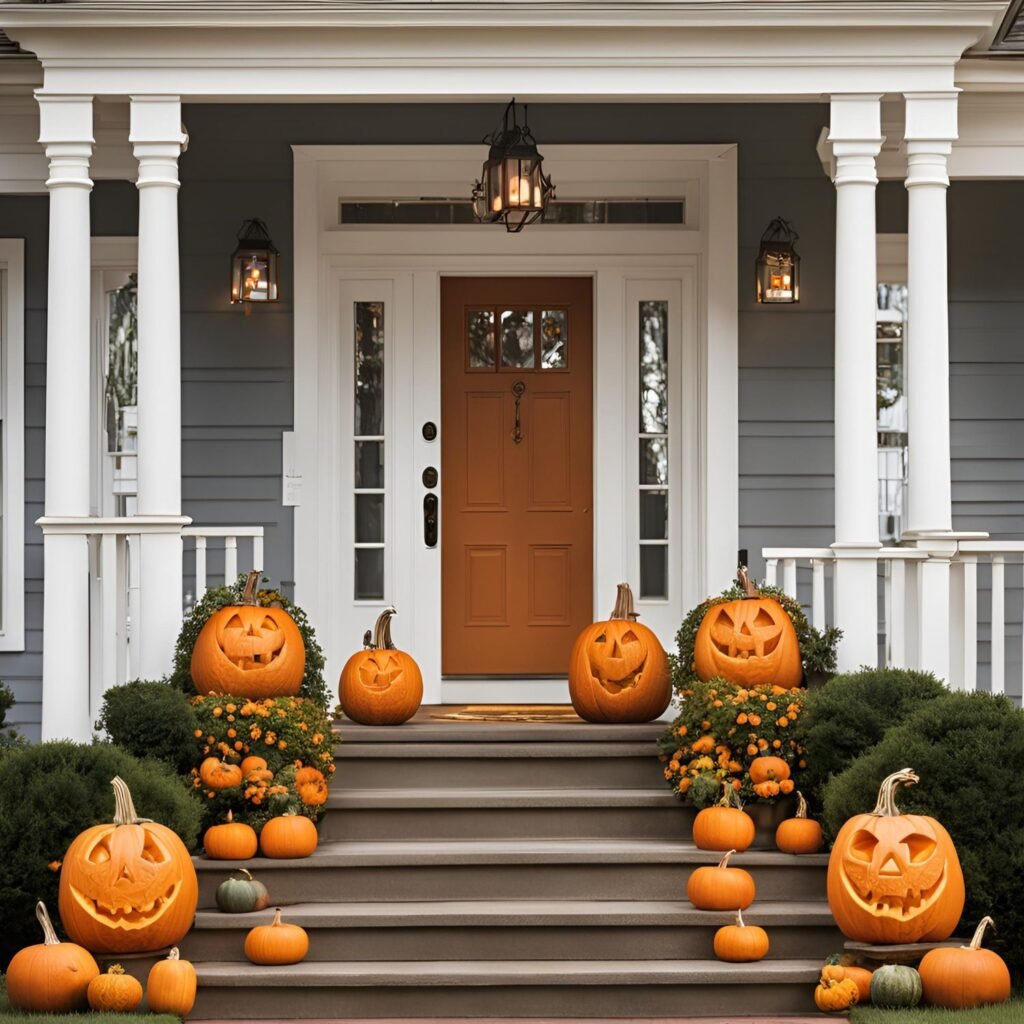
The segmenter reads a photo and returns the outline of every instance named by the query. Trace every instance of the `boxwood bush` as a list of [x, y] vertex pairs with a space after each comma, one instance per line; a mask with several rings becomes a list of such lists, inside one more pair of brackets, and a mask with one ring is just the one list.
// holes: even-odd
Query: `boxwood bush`
[[129, 784], [138, 813], [172, 828], [191, 850], [195, 845], [200, 825], [200, 806], [170, 766], [157, 760], [140, 760], [113, 745], [104, 743], [87, 745], [58, 741], [10, 749], [0, 761], [0, 920], [5, 925], [0, 933], [0, 964], [5, 966], [20, 947], [41, 941], [34, 913], [35, 901], [43, 899], [55, 916], [60, 862], [73, 839], [87, 827], [112, 820], [114, 808], [111, 780], [118, 774]]
[[142, 758], [151, 757], [167, 762], [181, 775], [188, 773], [196, 759], [196, 716], [187, 698], [176, 688], [165, 682], [136, 681], [107, 689], [96, 728], [105, 731], [112, 742], [134, 756]]
[[825, 785], [831, 777], [844, 771], [860, 756], [879, 742], [890, 728], [903, 722], [925, 704], [948, 693], [942, 683], [931, 673], [896, 669], [864, 669], [860, 671], [836, 675], [822, 688], [808, 692], [803, 713], [794, 726], [793, 735], [804, 748], [807, 765], [800, 780], [806, 795], [820, 806]]
[[948, 693], [926, 702], [901, 724], [889, 729], [879, 743], [824, 786], [824, 826], [831, 840], [850, 816], [873, 808], [881, 779], [893, 772], [908, 766], [920, 775], [921, 784], [898, 791], [900, 810], [932, 816], [945, 826], [954, 841], [965, 876], [967, 900], [959, 934], [969, 936], [979, 917], [992, 914], [998, 930], [986, 944], [999, 951], [1016, 970], [1024, 969], [1024, 901], [1019, 892], [1024, 873], [1024, 802], [1021, 798], [1021, 780], [1024, 776], [1024, 713], [1005, 698], [982, 693]]

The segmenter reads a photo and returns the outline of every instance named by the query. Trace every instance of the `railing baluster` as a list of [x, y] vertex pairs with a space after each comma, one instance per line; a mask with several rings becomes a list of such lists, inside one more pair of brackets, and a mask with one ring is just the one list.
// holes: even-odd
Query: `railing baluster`
[[893, 667], [906, 668], [906, 567], [904, 559], [892, 559], [890, 574], [890, 616], [888, 625], [889, 629], [889, 656]]
[[777, 559], [769, 558], [765, 564], [765, 584], [772, 587], [777, 586], [777, 569], [778, 563]]
[[977, 629], [977, 557], [968, 555], [963, 555], [963, 684], [965, 690], [972, 692], [977, 689], [977, 662], [978, 658]]
[[225, 585], [229, 586], [233, 584], [238, 575], [237, 560], [237, 539], [234, 535], [225, 537], [224, 562], [224, 578]]
[[1003, 693], [1005, 689], [1005, 557], [1001, 554], [993, 554], [992, 559], [991, 637], [991, 688], [993, 693]]
[[812, 581], [812, 625], [819, 630], [824, 630], [826, 626], [825, 589], [825, 562], [821, 559], [811, 559]]
[[783, 560], [783, 588], [786, 594], [796, 599], [797, 597], [797, 562], [795, 558], [788, 558]]
[[201, 601], [207, 590], [207, 537], [198, 535], [195, 538], [195, 574], [196, 602]]
[[253, 536], [252, 547], [253, 545], [253, 557], [252, 568], [261, 571], [265, 568], [264, 563], [264, 543], [262, 535]]

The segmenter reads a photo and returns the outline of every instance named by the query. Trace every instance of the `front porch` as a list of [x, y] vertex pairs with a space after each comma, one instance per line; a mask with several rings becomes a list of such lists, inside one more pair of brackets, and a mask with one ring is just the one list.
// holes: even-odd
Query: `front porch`
[[[422, 471], [446, 468], [420, 428], [440, 421], [440, 282], [451, 275], [584, 275], [595, 283], [593, 614], [604, 611], [615, 581], [638, 579], [644, 542], [665, 542], [666, 590], [639, 601], [667, 647], [685, 611], [732, 576], [737, 548], [751, 550], [753, 571], [802, 598], [816, 624], [843, 628], [840, 667], [882, 663], [931, 669], [954, 686], [1021, 693], [1021, 596], [1011, 566], [1020, 558], [1019, 422], [1004, 389], [1013, 391], [1019, 174], [1020, 114], [972, 89], [960, 58], [991, 22], [991, 10], [966, 4], [927, 31], [908, 17], [887, 26], [892, 53], [877, 59], [877, 25], [832, 28], [838, 56], [807, 63], [821, 39], [812, 25], [669, 25], [632, 32], [630, 61], [607, 57], [600, 75], [582, 63], [589, 46], [610, 46], [618, 28], [597, 24], [584, 42], [551, 27], [530, 83], [532, 124], [564, 200], [683, 199], [694, 220], [665, 231], [539, 224], [516, 237], [465, 226], [438, 231], [346, 229], [336, 218], [341, 199], [454, 198], [468, 190], [484, 150], [477, 144], [518, 84], [515, 38], [464, 27], [442, 42], [428, 31], [401, 30], [416, 57], [400, 74], [397, 36], [375, 28], [313, 30], [267, 22], [239, 34], [211, 24], [158, 35], [139, 25], [76, 33], [27, 8], [7, 14], [10, 34], [42, 60], [34, 81], [42, 146], [32, 167], [34, 310], [29, 339], [37, 493], [24, 498], [44, 537], [45, 557], [28, 560], [30, 631], [38, 643], [13, 672], [28, 700], [41, 700], [41, 736], [89, 737], [99, 695], [113, 682], [166, 675], [183, 608], [205, 585], [204, 553], [225, 544], [222, 579], [258, 566], [303, 604], [324, 640], [332, 679], [379, 608], [397, 602], [402, 632], [424, 665], [428, 704], [461, 698], [480, 682], [447, 684], [441, 660], [441, 547], [423, 543]], [[138, 237], [137, 514], [103, 516], [93, 497], [95, 375], [91, 237]], [[910, 332], [906, 361], [909, 465], [902, 544], [883, 547], [879, 539], [876, 320], [880, 235], [905, 235]], [[649, 537], [639, 521], [635, 369], [637, 301], [665, 300], [680, 334], [672, 343], [668, 481], [645, 485], [669, 495], [663, 536]], [[387, 428], [371, 437], [352, 430], [352, 346], [338, 303], [389, 302]], [[267, 221], [283, 254], [282, 302], [245, 317], [227, 304], [227, 261], [239, 222], [255, 214]], [[780, 212], [797, 225], [805, 267], [800, 306], [771, 308], [753, 301], [753, 263], [760, 232]], [[384, 487], [353, 488], [353, 444], [387, 445]], [[353, 524], [355, 490], [382, 492], [382, 540], [360, 540]], [[359, 546], [383, 550], [382, 594], [361, 598], [353, 581]], [[1010, 476], [1002, 514], [978, 507], [970, 481]], [[555, 698], [561, 686], [511, 679], [494, 700]], [[710, 47], [727, 55], [728, 74], [697, 59]], [[765, 33], [771, 36], [772, 72], [764, 81]], [[206, 57], [180, 57], [199, 38]], [[480, 80], [480, 52], [494, 76]]]

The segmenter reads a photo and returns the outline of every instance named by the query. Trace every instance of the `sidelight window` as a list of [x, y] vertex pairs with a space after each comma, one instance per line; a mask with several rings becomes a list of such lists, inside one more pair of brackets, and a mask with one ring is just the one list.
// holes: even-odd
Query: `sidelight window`
[[384, 385], [385, 349], [384, 304], [380, 302], [355, 302], [354, 307], [354, 422], [353, 429], [354, 453], [354, 596], [356, 600], [384, 600], [385, 510], [385, 389]]
[[669, 457], [668, 302], [664, 300], [644, 300], [639, 303], [639, 480], [639, 578], [641, 598], [667, 599], [668, 595], [669, 491]]

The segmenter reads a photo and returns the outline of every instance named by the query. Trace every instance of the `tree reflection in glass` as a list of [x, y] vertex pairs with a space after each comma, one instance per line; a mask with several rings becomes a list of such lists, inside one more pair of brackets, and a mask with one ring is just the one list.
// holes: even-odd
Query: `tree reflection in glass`
[[522, 368], [532, 368], [534, 364], [534, 314], [532, 310], [506, 310], [501, 313], [501, 337], [502, 363], [503, 367]]
[[356, 302], [355, 307], [355, 407], [354, 432], [356, 436], [379, 436], [384, 434], [384, 399], [383, 386], [384, 364], [384, 327], [383, 304], [378, 302]]
[[132, 272], [123, 286], [107, 293], [109, 321], [106, 360], [104, 424], [109, 452], [123, 452], [134, 448], [134, 442], [129, 440], [127, 427], [124, 421], [124, 410], [137, 406], [137, 276]]

